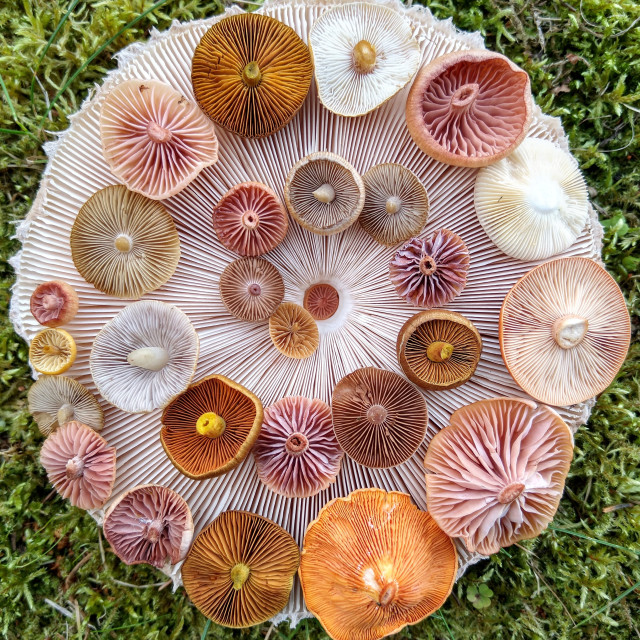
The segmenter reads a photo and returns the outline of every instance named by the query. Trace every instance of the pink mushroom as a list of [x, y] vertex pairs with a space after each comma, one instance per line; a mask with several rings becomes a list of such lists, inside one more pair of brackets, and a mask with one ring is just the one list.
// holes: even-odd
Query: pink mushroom
[[50, 327], [58, 327], [71, 321], [77, 313], [79, 304], [77, 295], [74, 289], [64, 281], [47, 281], [37, 286], [31, 296], [30, 303], [30, 310], [36, 321], [42, 325]]

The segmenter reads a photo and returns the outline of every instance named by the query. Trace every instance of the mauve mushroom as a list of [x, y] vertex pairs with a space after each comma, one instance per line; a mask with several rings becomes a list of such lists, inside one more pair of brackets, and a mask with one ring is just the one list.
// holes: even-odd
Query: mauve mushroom
[[37, 322], [45, 326], [55, 328], [70, 322], [77, 314], [79, 303], [77, 294], [73, 288], [65, 282], [57, 280], [42, 283], [36, 287], [31, 296], [30, 303], [30, 310]]

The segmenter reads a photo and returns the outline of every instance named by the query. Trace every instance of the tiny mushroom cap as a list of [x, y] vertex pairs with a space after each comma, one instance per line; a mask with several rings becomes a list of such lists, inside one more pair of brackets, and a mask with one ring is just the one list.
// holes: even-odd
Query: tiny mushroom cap
[[198, 107], [168, 85], [156, 80], [136, 80], [123, 81], [107, 93], [102, 105], [100, 115], [100, 132], [104, 156], [114, 175], [120, 179], [131, 189], [153, 199], [163, 199], [176, 194], [189, 184], [203, 168], [216, 162], [218, 158], [218, 143], [213, 125]]
[[319, 235], [332, 235], [343, 231], [354, 223], [360, 214], [364, 205], [365, 197], [364, 183], [354, 167], [342, 157], [329, 152], [315, 152], [301, 159], [291, 170], [286, 180], [284, 191], [285, 202], [291, 215], [302, 227]]
[[222, 272], [219, 283], [221, 298], [229, 313], [242, 320], [257, 322], [267, 320], [281, 303], [284, 297], [285, 290], [282, 277], [276, 267], [264, 259], [251, 257], [232, 261]]
[[103, 526], [104, 534], [117, 556], [128, 565], [145, 563], [160, 568], [170, 565], [174, 565], [184, 558], [192, 541], [194, 526], [190, 510], [184, 499], [177, 493], [169, 488], [158, 485], [141, 485], [125, 492], [110, 506], [105, 516]]
[[391, 281], [399, 295], [409, 303], [417, 306], [429, 308], [443, 306], [449, 303], [459, 295], [466, 285], [467, 273], [469, 266], [469, 253], [467, 247], [458, 235], [446, 229], [434, 231], [428, 238], [412, 238], [399, 249], [391, 261], [389, 273]]
[[243, 511], [225, 511], [196, 537], [181, 570], [182, 579], [187, 594], [196, 607], [208, 618], [218, 624], [233, 628], [245, 628], [264, 622], [279, 613], [288, 602], [295, 574], [299, 566], [300, 554], [297, 544], [290, 534], [277, 524], [261, 516]]
[[317, 283], [310, 286], [305, 292], [303, 302], [303, 306], [311, 314], [314, 319], [319, 321], [326, 320], [333, 316], [337, 311], [340, 305], [340, 294], [330, 283]]
[[358, 2], [345, 4], [328, 9], [315, 21], [309, 34], [309, 46], [313, 57], [319, 98], [325, 107], [336, 114], [344, 116], [359, 116], [374, 110], [401, 90], [417, 71], [420, 61], [420, 48], [409, 23], [395, 10], [379, 4]]
[[55, 376], [43, 375], [30, 388], [28, 392], [28, 408], [43, 435], [48, 435], [60, 427], [72, 421], [80, 422], [97, 431], [103, 430], [104, 422], [103, 412], [94, 395], [85, 387], [74, 379], [64, 376]]
[[191, 78], [196, 99], [204, 112], [216, 123], [240, 136], [254, 138], [270, 135], [285, 126], [301, 107], [309, 90], [313, 71], [313, 66], [308, 48], [292, 28], [273, 18], [262, 14], [244, 12], [216, 21], [204, 35], [195, 50], [192, 63]]
[[289, 358], [302, 359], [310, 357], [318, 348], [320, 339], [317, 324], [310, 312], [298, 305], [290, 302], [283, 302], [275, 311], [269, 319], [269, 331], [271, 339], [276, 349]]
[[75, 341], [69, 333], [61, 329], [47, 328], [35, 335], [31, 342], [29, 350], [29, 359], [34, 369], [40, 373], [54, 375], [62, 373], [68, 370], [75, 360], [77, 351]]
[[303, 397], [284, 397], [266, 409], [260, 434], [253, 449], [258, 475], [261, 481], [276, 493], [288, 497], [304, 498], [315, 495], [333, 483], [340, 469], [343, 452], [334, 434], [330, 406], [318, 399], [311, 400]]
[[482, 339], [474, 325], [461, 314], [445, 310], [427, 310], [419, 313], [408, 319], [399, 332], [397, 343], [397, 351], [398, 361], [407, 377], [420, 387], [430, 390], [443, 390], [455, 388], [467, 382], [474, 373], [481, 356], [482, 346]]
[[362, 228], [378, 242], [384, 245], [391, 246], [405, 241], [421, 232], [427, 220], [429, 205], [426, 190], [415, 174], [398, 164], [388, 163], [374, 166], [363, 175], [365, 190], [365, 204], [358, 221]]
[[288, 228], [288, 218], [286, 210], [273, 190], [260, 182], [244, 182], [233, 187], [220, 199], [213, 212], [213, 223], [216, 234], [221, 243], [230, 250], [242, 256], [259, 256], [272, 250], [285, 238]]
[[533, 102], [528, 74], [504, 56], [487, 50], [462, 50], [438, 57], [421, 69], [412, 85], [406, 105], [407, 126], [415, 142], [423, 152], [444, 163], [470, 167], [482, 167], [497, 161], [512, 152], [527, 135], [532, 115]]
[[340, 446], [356, 462], [370, 468], [389, 468], [403, 463], [413, 455], [425, 437], [428, 420], [427, 405], [422, 393], [403, 377], [393, 372], [373, 367], [358, 369], [341, 379], [334, 389], [332, 396], [332, 411], [334, 430]]
[[249, 453], [259, 434], [263, 418], [263, 408], [259, 399], [244, 387], [221, 375], [213, 374], [194, 384], [171, 402], [162, 415], [161, 443], [172, 464], [187, 477], [198, 480], [221, 475], [236, 467]]
[[569, 428], [554, 410], [526, 399], [494, 398], [476, 402], [459, 409], [452, 414], [449, 425], [439, 432], [430, 442], [425, 459], [428, 511], [446, 534], [453, 537], [462, 537], [469, 551], [490, 555], [521, 540], [535, 537], [551, 522], [558, 507], [573, 454], [573, 439]]
[[474, 197], [476, 213], [480, 222], [490, 239], [506, 254], [520, 260], [528, 261], [546, 259], [569, 248], [584, 228], [588, 218], [588, 198], [586, 184], [574, 158], [547, 140], [527, 137], [513, 153], [494, 164], [481, 170], [476, 179]]
[[527, 393], [538, 401], [555, 406], [566, 406], [584, 401], [604, 391], [611, 383], [624, 361], [630, 342], [630, 319], [623, 295], [614, 279], [595, 261], [580, 256], [553, 260], [542, 264], [525, 274], [508, 293], [502, 305], [499, 322], [500, 345], [504, 362], [517, 384]]
[[104, 326], [95, 339], [90, 356], [90, 367], [94, 382], [106, 401], [124, 411], [131, 413], [145, 413], [164, 407], [188, 386], [194, 376], [199, 350], [198, 336], [188, 317], [177, 307], [158, 301], [146, 300], [129, 304]]
[[162, 203], [151, 200], [140, 194], [132, 192], [121, 184], [102, 189], [89, 198], [79, 211], [72, 227], [70, 241], [73, 262], [82, 277], [99, 290], [109, 295], [129, 299], [135, 299], [162, 286], [174, 274], [180, 255], [180, 240], [173, 220]]
[[116, 465], [116, 450], [108, 445], [106, 440], [89, 427], [77, 421], [67, 423], [48, 436], [41, 449], [40, 460], [47, 473], [49, 480], [61, 496], [69, 499], [71, 504], [83, 509], [94, 509], [102, 506], [109, 498], [115, 481]]
[[43, 325], [54, 328], [68, 323], [76, 316], [79, 304], [77, 293], [68, 283], [59, 280], [55, 280], [42, 283], [36, 287], [31, 296], [30, 303], [30, 311], [37, 322]]
[[322, 508], [316, 520], [310, 523], [304, 538], [299, 575], [307, 607], [319, 620], [332, 640], [376, 640], [398, 632], [407, 625], [416, 624], [439, 609], [450, 594], [456, 578], [458, 563], [454, 542], [437, 525], [429, 513], [417, 509], [407, 494], [374, 488], [356, 490], [347, 497], [336, 498]]

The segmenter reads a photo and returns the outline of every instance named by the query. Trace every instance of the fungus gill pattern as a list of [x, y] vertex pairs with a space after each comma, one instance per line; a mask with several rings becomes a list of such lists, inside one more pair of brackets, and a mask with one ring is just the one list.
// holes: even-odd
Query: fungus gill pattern
[[302, 359], [310, 357], [316, 350], [319, 344], [319, 336], [317, 324], [311, 314], [301, 306], [289, 302], [285, 302], [279, 306], [269, 319], [269, 331], [273, 344], [281, 353], [290, 358]]

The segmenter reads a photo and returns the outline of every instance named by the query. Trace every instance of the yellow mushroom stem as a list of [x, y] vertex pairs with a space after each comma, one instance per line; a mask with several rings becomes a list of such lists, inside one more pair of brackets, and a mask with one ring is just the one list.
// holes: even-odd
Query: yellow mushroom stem
[[172, 132], [164, 127], [152, 121], [147, 126], [147, 133], [149, 137], [153, 142], [161, 144], [169, 142], [172, 138]]
[[59, 426], [62, 426], [67, 423], [71, 421], [74, 416], [74, 407], [69, 404], [64, 404], [58, 409], [57, 414], [57, 421]]
[[258, 63], [255, 61], [250, 61], [245, 67], [243, 71], [242, 77], [245, 84], [250, 87], [255, 87], [260, 83], [261, 79], [261, 72]]
[[56, 345], [46, 344], [42, 346], [42, 350], [43, 354], [50, 356], [58, 356], [62, 353], [62, 349]]
[[335, 198], [335, 191], [333, 187], [329, 184], [325, 183], [313, 192], [313, 196], [320, 202], [327, 204], [331, 203]]
[[233, 583], [233, 590], [239, 591], [243, 586], [249, 577], [250, 573], [250, 568], [246, 565], [242, 563], [237, 563], [231, 568], [230, 575], [231, 579]]
[[121, 234], [116, 237], [114, 244], [115, 248], [122, 253], [126, 253], [130, 252], [133, 247], [133, 243], [131, 238], [125, 234]]
[[376, 62], [376, 51], [374, 46], [366, 40], [361, 40], [353, 47], [353, 63], [356, 71], [361, 74], [368, 74], [374, 70]]
[[392, 215], [396, 214], [400, 210], [402, 203], [398, 196], [391, 196], [387, 199], [385, 207], [387, 214]]
[[209, 412], [201, 415], [198, 419], [196, 425], [196, 429], [199, 434], [213, 439], [221, 436], [224, 432], [226, 428], [226, 420], [214, 412]]
[[586, 336], [588, 329], [588, 320], [582, 317], [573, 315], [565, 315], [554, 322], [552, 328], [552, 334], [555, 341], [558, 346], [563, 349], [570, 349], [579, 345]]
[[440, 341], [436, 341], [427, 346], [427, 356], [430, 361], [438, 363], [448, 360], [452, 355], [454, 348], [452, 344]]

